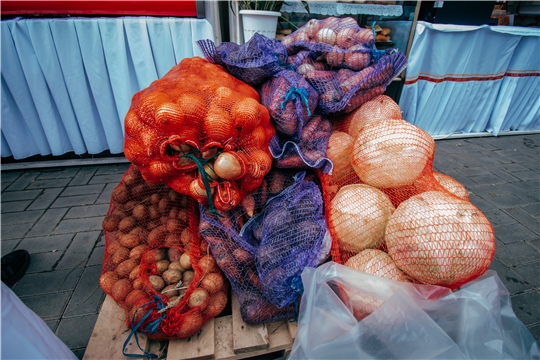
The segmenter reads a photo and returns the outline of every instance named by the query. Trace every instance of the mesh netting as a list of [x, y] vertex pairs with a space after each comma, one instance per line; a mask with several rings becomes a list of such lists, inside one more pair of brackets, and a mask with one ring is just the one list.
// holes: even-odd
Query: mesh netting
[[[454, 289], [482, 274], [491, 263], [495, 247], [493, 229], [483, 214], [468, 201], [466, 189], [455, 180], [449, 177], [445, 179], [434, 171], [432, 167], [436, 144], [428, 133], [406, 121], [397, 119], [400, 114], [399, 107], [391, 99], [380, 97], [363, 105], [353, 113], [335, 122], [327, 154], [334, 166], [332, 174], [319, 173], [323, 187], [327, 221], [333, 240], [332, 257], [335, 262], [357, 264], [373, 256], [367, 272], [391, 278], [398, 267], [410, 281], [447, 286]], [[388, 253], [389, 257], [369, 253], [365, 253], [366, 249], [376, 249]], [[414, 199], [422, 199], [427, 194], [438, 194], [435, 201]], [[416, 206], [405, 205], [410, 202]]]
[[224, 42], [217, 46], [210, 40], [199, 40], [198, 44], [206, 58], [214, 63], [224, 66], [230, 74], [250, 85], [256, 87], [262, 84], [266, 79], [280, 71], [287, 65], [288, 61], [286, 48], [278, 41], [257, 33], [246, 43], [241, 46], [233, 42]]
[[319, 102], [317, 110], [324, 114], [350, 113], [361, 105], [370, 100], [383, 93], [388, 85], [407, 65], [407, 60], [403, 54], [392, 49], [384, 53], [378, 62], [372, 64], [360, 71], [354, 71], [346, 69], [342, 69], [338, 71], [332, 70], [314, 70], [306, 73], [305, 76], [307, 80], [319, 94]]
[[276, 132], [292, 139], [298, 138], [302, 130], [305, 123], [315, 110], [318, 102], [318, 94], [306, 80], [300, 75], [293, 71], [287, 70], [283, 70], [264, 83], [261, 87], [260, 91], [261, 95], [261, 102], [268, 110], [271, 116]]
[[208, 244], [198, 235], [198, 212], [197, 203], [188, 197], [180, 194], [163, 184], [149, 184], [142, 177], [137, 167], [132, 165], [112, 192], [110, 207], [103, 221], [105, 248], [100, 285], [104, 292], [110, 295], [126, 311], [128, 327], [147, 333], [153, 339], [187, 338], [197, 333], [208, 320], [220, 314], [226, 305], [228, 286], [213, 257], [208, 254]]
[[294, 182], [294, 173], [285, 172], [272, 169], [259, 188], [245, 197], [239, 207], [220, 215], [211, 214], [207, 208], [201, 206], [199, 231], [202, 237], [207, 241], [219, 267], [228, 279], [234, 292], [238, 299], [243, 320], [248, 323], [255, 324], [295, 318], [296, 314], [293, 305], [281, 309], [272, 304], [264, 295], [256, 265], [256, 250], [259, 245], [257, 239], [261, 236], [246, 235], [241, 231], [245, 224], [261, 212], [269, 199], [277, 195]]
[[256, 250], [256, 263], [265, 297], [275, 305], [282, 308], [296, 301], [303, 291], [300, 275], [305, 267], [315, 267], [321, 263], [329, 253], [330, 248], [324, 249], [324, 238], [327, 228], [323, 213], [323, 203], [321, 191], [314, 182], [304, 180], [305, 172], [300, 172], [295, 177], [295, 183], [270, 200], [256, 220], [247, 226], [246, 233], [260, 234], [260, 243]]
[[370, 64], [373, 55], [377, 56], [378, 52], [374, 47], [374, 36], [371, 30], [360, 28], [356, 20], [350, 17], [342, 18], [330, 17], [323, 20], [313, 19], [297, 30], [283, 39], [281, 43], [287, 47], [287, 51], [290, 55], [307, 50], [321, 55], [325, 62], [332, 68], [346, 68], [357, 71], [361, 70]]
[[259, 103], [259, 96], [256, 90], [227, 73], [222, 67], [197, 57], [184, 59], [162, 78], [153, 82], [150, 86], [134, 95], [131, 106], [125, 118], [125, 135], [124, 152], [126, 157], [139, 168], [145, 180], [150, 183], [164, 183], [179, 193], [184, 194], [219, 210], [227, 210], [237, 206], [245, 194], [259, 186], [265, 174], [270, 170], [272, 159], [268, 149], [269, 142], [275, 132], [266, 108]]
[[329, 139], [331, 135], [331, 123], [326, 119], [319, 115], [315, 115], [308, 119], [301, 132], [299, 139], [291, 140], [285, 136], [277, 134], [270, 140], [270, 151], [275, 159], [275, 166], [279, 168], [298, 169], [320, 168], [325, 172], [329, 172], [332, 166], [326, 155]]

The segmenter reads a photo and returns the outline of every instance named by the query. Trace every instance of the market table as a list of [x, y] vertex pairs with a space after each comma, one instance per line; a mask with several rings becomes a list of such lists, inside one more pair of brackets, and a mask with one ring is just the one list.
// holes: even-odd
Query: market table
[[422, 128], [435, 137], [445, 137], [456, 133], [469, 134], [487, 132], [497, 135], [504, 131], [535, 131], [540, 129], [540, 29], [502, 26], [476, 26], [444, 25], [419, 22], [416, 31], [409, 58], [405, 82], [399, 104], [406, 120]]

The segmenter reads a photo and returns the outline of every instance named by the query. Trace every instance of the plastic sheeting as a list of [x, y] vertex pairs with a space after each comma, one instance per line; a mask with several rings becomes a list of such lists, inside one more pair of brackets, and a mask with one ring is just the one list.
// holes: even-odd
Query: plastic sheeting
[[122, 17], [118, 18], [72, 18], [28, 19], [18, 18], [1, 22], [1, 117], [1, 155], [20, 159], [35, 155], [61, 155], [68, 152], [96, 154], [108, 149], [113, 154], [123, 152], [123, 121], [134, 94], [162, 76], [184, 58], [202, 55], [195, 41], [213, 38], [212, 28], [208, 20], [184, 18]]
[[419, 22], [411, 50], [405, 82], [399, 104], [406, 120], [422, 128], [432, 135], [449, 135], [457, 133], [469, 133], [490, 132], [497, 136], [500, 131], [525, 131], [540, 130], [540, 51], [540, 29], [498, 26], [473, 26], [441, 25]]
[[1, 351], [1, 359], [70, 359], [75, 360], [78, 358], [74, 354], [51, 330], [39, 316], [38, 316], [21, 301], [13, 291], [2, 282], [1, 287], [2, 312], [1, 319], [2, 340]]
[[[329, 262], [315, 269], [307, 267], [302, 274], [304, 292], [300, 306], [298, 330], [289, 359], [491, 359], [539, 359], [540, 353], [538, 345], [530, 333], [513, 312], [509, 294], [494, 270], [488, 270], [485, 274], [454, 292], [442, 287], [399, 282], [361, 272], [335, 263]], [[346, 306], [344, 290], [357, 302], [348, 305], [372, 310], [371, 314], [359, 321], [353, 316], [351, 306]]]

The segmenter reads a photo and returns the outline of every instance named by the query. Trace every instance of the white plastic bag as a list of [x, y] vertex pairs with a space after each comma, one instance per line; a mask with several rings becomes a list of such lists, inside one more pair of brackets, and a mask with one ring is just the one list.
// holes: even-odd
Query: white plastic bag
[[[420, 285], [395, 281], [364, 273], [329, 261], [316, 269], [306, 268], [302, 274], [304, 292], [300, 306], [297, 334], [289, 359], [503, 359], [540, 359], [540, 350], [533, 337], [513, 312], [508, 292], [494, 271], [488, 270], [484, 275], [453, 292], [446, 288], [432, 285]], [[353, 314], [364, 316], [359, 322]]]

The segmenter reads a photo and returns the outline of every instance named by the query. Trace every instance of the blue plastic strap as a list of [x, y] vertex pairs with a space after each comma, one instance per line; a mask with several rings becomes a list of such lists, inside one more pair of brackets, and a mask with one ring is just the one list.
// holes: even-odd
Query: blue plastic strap
[[[158, 356], [154, 354], [149, 353], [140, 346], [137, 331], [155, 309], [150, 309], [141, 319], [136, 325], [134, 322], [135, 316], [136, 312], [135, 312], [131, 321], [132, 323], [132, 329], [129, 335], [123, 345], [122, 351], [124, 356], [132, 358], [138, 358], [143, 357], [153, 359], [157, 358]], [[144, 354], [129, 354], [125, 352], [126, 347], [128, 344], [132, 336], [134, 336], [136, 343], [139, 348]], [[147, 326], [143, 331], [145, 333], [149, 332], [153, 334], [157, 331], [159, 324], [166, 316], [165, 312], [162, 316]], [[138, 308], [143, 308], [148, 305], [153, 304], [153, 303], [157, 305], [157, 309], [160, 310], [164, 308], [165, 306], [162, 300], [158, 296], [154, 296], [154, 300], [153, 300], [142, 305]]]
[[295, 93], [298, 94], [305, 104], [307, 109], [308, 115], [308, 116], [312, 116], [311, 115], [308, 98], [308, 94], [306, 89], [301, 88], [291, 87], [288, 91], [283, 101], [280, 106], [280, 109], [283, 110], [286, 102], [293, 99]]
[[375, 42], [376, 37], [376, 33], [375, 29], [376, 21], [373, 21], [372, 26], [372, 30], [374, 38], [373, 46], [372, 47], [371, 52], [374, 62], [378, 62], [383, 55], [387, 51], [383, 50], [380, 50], [376, 49]]

